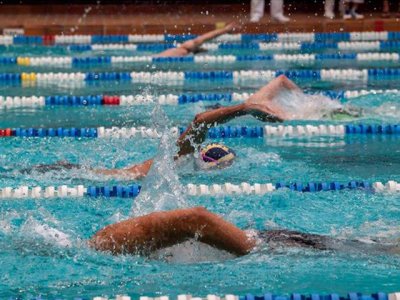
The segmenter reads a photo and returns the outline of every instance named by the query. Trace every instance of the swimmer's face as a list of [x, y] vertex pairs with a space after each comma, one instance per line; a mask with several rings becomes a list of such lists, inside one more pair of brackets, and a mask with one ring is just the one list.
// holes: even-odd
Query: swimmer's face
[[204, 170], [217, 169], [222, 169], [228, 167], [232, 165], [236, 156], [235, 152], [231, 149], [223, 145], [219, 144], [210, 144], [200, 150], [199, 156], [197, 160], [196, 159], [197, 164], [200, 168]]

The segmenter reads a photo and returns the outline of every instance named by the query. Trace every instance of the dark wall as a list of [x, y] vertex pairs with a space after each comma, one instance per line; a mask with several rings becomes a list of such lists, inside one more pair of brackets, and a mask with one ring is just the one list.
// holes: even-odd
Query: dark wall
[[[243, 7], [248, 7], [250, 0], [246, 1], [240, 0], [197, 0], [192, 1], [188, 0], [130, 0], [132, 1], [124, 0], [71, 0], [67, 1], [57, 0], [51, 0], [52, 5], [56, 4], [68, 6], [69, 4], [73, 5], [105, 5], [110, 4], [114, 5], [118, 4], [133, 5], [137, 4], [164, 5], [174, 4], [204, 6], [208, 5], [215, 6], [222, 4], [226, 5], [233, 4], [237, 7], [239, 5], [243, 5]], [[293, 11], [309, 11], [322, 10], [324, 0], [285, 0], [285, 4], [287, 8]], [[0, 6], [0, 11], [2, 5], [12, 4], [23, 5], [48, 5], [50, 0], [2, 0]], [[383, 0], [365, 0], [364, 10], [372, 11], [377, 10], [381, 10]], [[395, 3], [398, 0], [389, 0]], [[266, 0], [267, 4], [268, 0]]]

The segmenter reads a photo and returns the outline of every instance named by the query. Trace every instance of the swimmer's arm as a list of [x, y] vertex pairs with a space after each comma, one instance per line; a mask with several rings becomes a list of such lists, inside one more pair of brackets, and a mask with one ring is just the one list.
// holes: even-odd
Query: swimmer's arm
[[275, 97], [284, 89], [295, 91], [301, 91], [301, 89], [292, 81], [284, 75], [280, 75], [261, 88], [248, 99], [247, 102], [254, 102], [261, 103], [265, 104], [269, 102]]
[[149, 159], [142, 163], [135, 165], [122, 169], [94, 169], [93, 171], [98, 174], [115, 177], [118, 177], [126, 179], [137, 179], [145, 177], [149, 171], [153, 162], [153, 159]]
[[237, 117], [249, 114], [253, 115], [255, 117], [264, 121], [279, 122], [283, 119], [275, 115], [274, 111], [262, 105], [255, 105], [246, 102], [244, 103], [227, 107], [223, 107], [197, 114], [193, 121], [186, 130], [179, 138], [177, 143], [179, 148], [178, 156], [186, 155], [195, 152], [195, 146], [200, 144], [205, 140], [209, 127], [225, 123]]
[[168, 49], [158, 54], [154, 55], [154, 57], [163, 57], [180, 56], [184, 56], [189, 54], [194, 51], [198, 48], [205, 42], [209, 40], [213, 39], [221, 35], [229, 32], [235, 29], [236, 23], [231, 23], [221, 29], [217, 29], [209, 32], [205, 34], [201, 35], [194, 39], [189, 40], [181, 44], [179, 47], [175, 48]]
[[129, 253], [135, 254], [148, 252], [174, 245], [182, 242], [190, 238], [196, 238], [200, 241], [210, 245], [237, 255], [244, 255], [250, 252], [256, 243], [247, 237], [245, 232], [218, 216], [200, 207], [184, 209], [152, 213], [148, 215], [123, 221], [119, 223], [107, 226], [95, 234], [88, 243], [97, 250], [110, 251], [114, 254]]
[[197, 38], [187, 41], [180, 46], [192, 52], [194, 51], [204, 43], [207, 41], [211, 40], [223, 34], [228, 33], [234, 30], [235, 30], [235, 26], [237, 27], [236, 23], [232, 22], [225, 26], [224, 28], [211, 31], [197, 37]]
[[269, 116], [273, 116], [279, 120], [283, 120], [288, 119], [283, 108], [276, 105], [271, 101], [283, 90], [289, 90], [302, 92], [300, 88], [293, 82], [284, 75], [280, 75], [261, 88], [255, 93], [246, 100], [246, 104], [248, 105], [248, 110], [254, 117], [263, 121], [271, 121]]

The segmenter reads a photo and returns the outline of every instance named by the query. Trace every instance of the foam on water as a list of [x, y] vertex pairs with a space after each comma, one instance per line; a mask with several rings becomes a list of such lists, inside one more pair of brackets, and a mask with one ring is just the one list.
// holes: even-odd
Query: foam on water
[[344, 107], [339, 101], [331, 99], [325, 96], [319, 94], [311, 95], [307, 94], [307, 95], [300, 91], [286, 90], [282, 90], [272, 101], [274, 105], [278, 106], [287, 115], [288, 119], [293, 120], [316, 120], [321, 119], [325, 117], [336, 110]]
[[377, 108], [374, 111], [375, 114], [377, 114], [382, 117], [386, 117], [393, 118], [398, 121], [400, 118], [400, 104], [398, 103], [389, 102], [381, 105]]
[[72, 243], [69, 235], [53, 227], [52, 227], [45, 223], [43, 224], [34, 218], [30, 217], [21, 228], [20, 232], [31, 238], [35, 240], [37, 239], [41, 239], [43, 244], [48, 245], [52, 245], [62, 247], [72, 247]]
[[197, 263], [207, 261], [207, 262], [228, 260], [229, 259], [233, 259], [235, 256], [225, 251], [217, 249], [206, 244], [199, 242], [194, 239], [192, 239], [182, 243], [169, 247], [162, 249], [152, 253], [151, 258], [164, 260], [170, 263]]

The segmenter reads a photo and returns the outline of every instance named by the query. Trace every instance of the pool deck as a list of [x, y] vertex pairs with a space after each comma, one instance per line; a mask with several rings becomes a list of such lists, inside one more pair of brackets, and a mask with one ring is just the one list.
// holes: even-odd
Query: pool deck
[[[212, 7], [207, 10], [200, 6], [181, 7], [162, 6], [162, 9], [144, 5], [128, 6], [107, 6], [95, 7], [73, 6], [67, 8], [60, 6], [47, 7], [46, 11], [41, 6], [23, 6], [3, 5], [0, 10], [0, 29], [9, 28], [23, 28], [27, 35], [80, 34], [152, 34], [169, 33], [173, 34], [190, 33], [196, 34], [211, 30], [223, 23], [233, 20], [238, 20], [244, 23], [248, 22], [248, 6], [224, 5]], [[287, 12], [293, 21], [285, 25], [272, 22], [266, 8], [266, 14], [259, 24], [247, 24], [243, 26], [242, 32], [253, 33], [263, 32], [267, 33], [282, 32], [329, 32], [352, 31], [400, 31], [400, 18], [382, 19], [379, 13], [365, 13], [365, 20], [349, 20], [345, 21], [340, 18], [332, 20], [324, 18], [321, 11], [313, 14]]]

